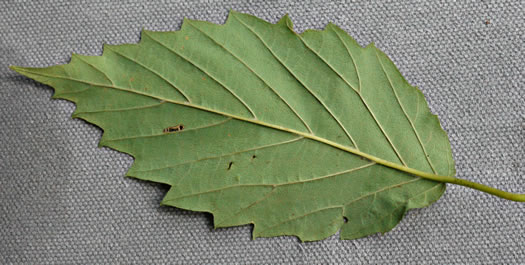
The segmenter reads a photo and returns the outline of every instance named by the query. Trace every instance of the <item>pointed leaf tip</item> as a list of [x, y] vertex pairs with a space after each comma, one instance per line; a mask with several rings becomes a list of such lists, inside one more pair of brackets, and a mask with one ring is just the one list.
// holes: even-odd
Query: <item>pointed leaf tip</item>
[[10, 65], [9, 68], [14, 71], [20, 73], [22, 72], [20, 71], [24, 71], [24, 69], [26, 68], [18, 66]]

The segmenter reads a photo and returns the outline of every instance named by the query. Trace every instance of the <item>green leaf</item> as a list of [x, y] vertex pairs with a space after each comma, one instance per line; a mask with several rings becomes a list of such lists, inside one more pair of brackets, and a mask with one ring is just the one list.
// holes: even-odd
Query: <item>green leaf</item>
[[363, 48], [343, 30], [330, 23], [323, 31], [294, 32], [289, 17], [285, 16], [275, 25], [252, 16], [231, 11], [225, 26], [185, 19], [180, 32], [159, 32], [143, 31], [141, 42], [130, 45], [105, 45], [103, 56], [73, 55], [70, 63], [46, 68], [12, 68], [20, 73], [55, 88], [54, 98], [68, 99], [78, 105], [73, 117], [83, 119], [102, 128], [105, 132], [99, 144], [131, 155], [136, 159], [127, 176], [168, 184], [172, 186], [161, 204], [213, 213], [215, 228], [254, 223], [253, 238], [294, 234], [304, 241], [321, 240], [340, 230], [341, 239], [352, 239], [391, 230], [409, 209], [424, 207], [439, 199], [445, 190], [445, 183], [428, 180], [433, 176], [453, 176], [455, 172], [449, 141], [436, 116], [431, 114], [424, 97], [418, 89], [408, 84], [388, 57], [371, 44]]

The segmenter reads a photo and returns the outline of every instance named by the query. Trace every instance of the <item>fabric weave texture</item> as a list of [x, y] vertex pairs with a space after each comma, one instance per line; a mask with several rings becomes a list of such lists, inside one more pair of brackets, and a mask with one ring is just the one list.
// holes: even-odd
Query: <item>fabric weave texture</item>
[[225, 22], [229, 9], [250, 13], [273, 23], [288, 12], [299, 32], [310, 28], [321, 29], [330, 21], [344, 29], [362, 45], [373, 42], [393, 60], [407, 80], [421, 89], [449, 135], [456, 164], [457, 176], [514, 192], [525, 193], [525, 1], [333, 1], [153, 1], [131, 0], [114, 2], [52, 0], [47, 2], [15, 0], [0, 2], [0, 258], [1, 264], [272, 264], [525, 264], [525, 203], [510, 202], [474, 190], [452, 185], [438, 202], [426, 208], [411, 211], [393, 231], [351, 241], [342, 241], [335, 235], [323, 241], [304, 243], [293, 237], [262, 238], [251, 240], [251, 226], [213, 229], [212, 215], [159, 206], [168, 186], [123, 177], [133, 160], [130, 156], [105, 148], [97, 148], [101, 130], [80, 120], [70, 119], [75, 105], [63, 100], [50, 100], [52, 89], [23, 77], [8, 69], [9, 65], [41, 67], [68, 62], [72, 53], [100, 56], [103, 44], [137, 43], [142, 28], [161, 31], [178, 30], [184, 17], [220, 23]]

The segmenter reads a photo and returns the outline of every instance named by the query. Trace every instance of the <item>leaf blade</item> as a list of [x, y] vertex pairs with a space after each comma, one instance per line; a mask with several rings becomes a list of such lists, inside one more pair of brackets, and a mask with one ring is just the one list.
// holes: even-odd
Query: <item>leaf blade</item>
[[[193, 210], [212, 212], [217, 227], [254, 223], [254, 237], [263, 236], [294, 235], [306, 241], [324, 239], [342, 228], [341, 238], [350, 239], [392, 229], [408, 209], [426, 206], [439, 198], [444, 192], [445, 184], [414, 177], [411, 172], [452, 174], [453, 167], [448, 139], [429, 110], [420, 91], [406, 83], [391, 61], [373, 46], [362, 48], [342, 30], [331, 24], [323, 31], [308, 31], [300, 35], [294, 32], [287, 16], [274, 25], [248, 15], [232, 12], [224, 26], [186, 20], [180, 32], [162, 33], [144, 31], [142, 41], [136, 45], [105, 46], [103, 57], [73, 56], [71, 64], [40, 69], [15, 68], [18, 72], [56, 88], [55, 96], [73, 101], [78, 104], [74, 115], [105, 129], [101, 144], [132, 155], [136, 160], [126, 175], [172, 185], [162, 204]], [[184, 130], [165, 134], [165, 128], [184, 125]], [[381, 220], [375, 223], [362, 227], [363, 220]], [[251, 47], [233, 37], [239, 34]], [[437, 163], [434, 168], [432, 161], [442, 159], [447, 162]], [[403, 132], [408, 128], [413, 131], [412, 137]], [[351, 60], [336, 60], [338, 54]]]

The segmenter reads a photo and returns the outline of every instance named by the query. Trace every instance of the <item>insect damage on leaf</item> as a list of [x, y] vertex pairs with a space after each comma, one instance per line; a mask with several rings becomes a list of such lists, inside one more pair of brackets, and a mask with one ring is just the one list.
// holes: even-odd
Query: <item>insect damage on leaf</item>
[[[352, 239], [391, 230], [409, 209], [425, 207], [439, 199], [445, 190], [445, 184], [434, 179], [451, 178], [455, 173], [449, 141], [436, 116], [431, 114], [423, 94], [405, 80], [387, 56], [372, 45], [362, 47], [344, 31], [331, 23], [322, 31], [309, 30], [299, 34], [294, 32], [291, 20], [286, 15], [275, 25], [252, 16], [232, 11], [224, 25], [185, 19], [180, 32], [143, 31], [140, 43], [130, 45], [105, 45], [103, 56], [74, 55], [70, 63], [46, 68], [12, 67], [18, 72], [53, 87], [57, 98], [67, 99], [78, 104], [74, 116], [99, 126], [105, 130], [100, 144], [131, 155], [136, 159], [126, 175], [133, 177], [172, 185], [161, 204], [192, 210], [213, 213], [215, 228], [254, 224], [253, 237], [294, 235], [305, 241], [321, 240], [339, 231], [342, 239]], [[192, 124], [191, 129], [185, 129], [182, 124]], [[157, 134], [160, 126], [163, 134]]]
[[171, 133], [181, 131], [184, 129], [184, 125], [180, 124], [179, 125], [168, 127], [164, 129], [163, 128], [163, 133]]

